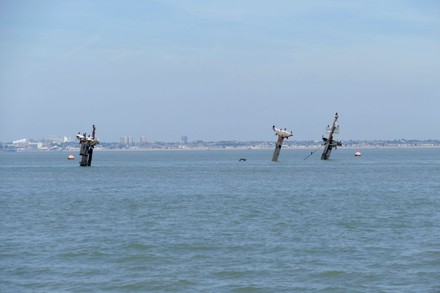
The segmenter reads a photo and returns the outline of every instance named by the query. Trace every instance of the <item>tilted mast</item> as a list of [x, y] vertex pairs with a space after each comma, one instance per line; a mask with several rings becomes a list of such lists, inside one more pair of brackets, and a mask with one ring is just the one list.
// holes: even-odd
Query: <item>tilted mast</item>
[[85, 132], [82, 136], [79, 131], [76, 136], [79, 141], [81, 145], [80, 150], [81, 159], [80, 166], [91, 166], [92, 159], [94, 146], [99, 143], [99, 141], [95, 139], [96, 130], [95, 125], [93, 125], [92, 136], [91, 138], [89, 134], [89, 137]]
[[339, 141], [333, 140], [333, 136], [335, 133], [339, 133], [339, 125], [337, 124], [338, 116], [338, 112], [337, 114], [336, 112], [334, 121], [331, 127], [327, 130], [329, 134], [327, 138], [323, 137], [323, 142], [324, 148], [323, 152], [321, 156], [321, 160], [328, 160], [330, 157], [330, 153], [331, 155], [332, 148], [337, 148], [337, 146], [342, 146], [342, 143]]
[[278, 159], [283, 142], [284, 139], [294, 135], [292, 131], [288, 131], [285, 129], [283, 130], [275, 127], [275, 125], [274, 124], [273, 129], [278, 137], [278, 138], [275, 149], [273, 155], [272, 161], [276, 162]]
[[92, 139], [95, 140], [95, 137], [96, 129], [95, 125], [91, 126], [93, 127], [92, 134]]

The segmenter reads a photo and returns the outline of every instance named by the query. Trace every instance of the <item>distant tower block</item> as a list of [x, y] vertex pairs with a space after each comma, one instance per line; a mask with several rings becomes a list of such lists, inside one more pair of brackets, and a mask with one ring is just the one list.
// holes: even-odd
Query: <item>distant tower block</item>
[[140, 144], [143, 145], [147, 144], [148, 142], [147, 137], [145, 136], [141, 136], [140, 139]]
[[182, 136], [181, 139], [181, 143], [184, 144], [188, 144], [188, 137], [186, 136]]
[[277, 128], [274, 125], [273, 127], [274, 132], [275, 130], [275, 135], [279, 136], [278, 137], [275, 149], [273, 155], [272, 161], [276, 162], [278, 159], [281, 149], [284, 139], [294, 135], [292, 131], [287, 131], [285, 128], [284, 130]]
[[328, 160], [330, 157], [331, 152], [333, 148], [337, 149], [337, 146], [342, 146], [342, 143], [339, 141], [333, 140], [333, 135], [339, 133], [339, 125], [337, 124], [338, 116], [338, 112], [337, 114], [336, 112], [334, 121], [331, 127], [329, 126], [327, 127], [328, 137], [329, 138], [322, 137], [323, 141], [324, 149], [321, 158], [321, 160]]
[[91, 166], [92, 159], [94, 146], [99, 143], [99, 141], [95, 139], [95, 135], [96, 129], [94, 124], [93, 126], [92, 135], [91, 137], [86, 135], [86, 133], [85, 132], [82, 136], [79, 131], [76, 137], [79, 141], [81, 146], [80, 149], [80, 154], [82, 158], [81, 159], [80, 166]]

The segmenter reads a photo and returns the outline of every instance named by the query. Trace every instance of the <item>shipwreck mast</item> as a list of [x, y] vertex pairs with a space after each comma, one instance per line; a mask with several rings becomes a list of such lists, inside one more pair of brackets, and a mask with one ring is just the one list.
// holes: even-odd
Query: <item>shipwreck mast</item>
[[275, 125], [274, 124], [273, 129], [278, 137], [273, 155], [272, 160], [273, 161], [275, 162], [279, 160], [278, 159], [281, 149], [284, 139], [294, 135], [293, 134], [292, 130], [290, 132], [285, 129], [283, 130], [275, 127]]
[[333, 140], [333, 135], [339, 133], [339, 126], [337, 123], [338, 117], [338, 113], [335, 113], [335, 118], [331, 127], [329, 127], [327, 131], [329, 134], [328, 133], [328, 138], [322, 137], [323, 141], [324, 148], [323, 152], [321, 156], [321, 160], [328, 160], [330, 156], [332, 149], [333, 148], [337, 149], [337, 146], [342, 146], [342, 143], [339, 141]]
[[89, 134], [89, 137], [85, 132], [82, 136], [79, 131], [76, 136], [79, 141], [80, 145], [80, 151], [81, 159], [80, 166], [91, 166], [92, 159], [94, 146], [99, 143], [99, 141], [95, 139], [96, 129], [94, 124], [93, 126], [92, 134], [91, 138]]

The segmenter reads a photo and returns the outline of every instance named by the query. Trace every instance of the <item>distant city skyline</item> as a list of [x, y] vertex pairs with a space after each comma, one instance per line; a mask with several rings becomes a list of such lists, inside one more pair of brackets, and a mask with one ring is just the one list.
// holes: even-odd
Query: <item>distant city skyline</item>
[[98, 137], [104, 141], [118, 141], [121, 136], [144, 137], [149, 141], [179, 141], [183, 135], [193, 141], [250, 140], [274, 140], [272, 125], [294, 131], [293, 140], [319, 140], [332, 120], [335, 112], [339, 112], [340, 133], [338, 140], [378, 139], [440, 139], [438, 111], [440, 103], [440, 2], [432, 0], [381, 0], [239, 1], [228, 0], [218, 1], [173, 0], [116, 2], [108, 1], [3, 0], [0, 4], [0, 142], [7, 142], [23, 138], [41, 138], [51, 134], [74, 136], [78, 131], [90, 133], [92, 125], [96, 125]]
[[[168, 144], [179, 144], [183, 145], [187, 144], [208, 143], [242, 143], [246, 144], [255, 143], [262, 143], [275, 144], [277, 138], [266, 140], [232, 140], [228, 139], [222, 140], [190, 140], [187, 136], [183, 136], [179, 139], [163, 141], [157, 140], [150, 140], [146, 137], [142, 136], [137, 139], [131, 136], [120, 136], [119, 140], [111, 141], [106, 141], [102, 140], [98, 137], [99, 142], [103, 144], [137, 145], [144, 145], [159, 144], [163, 143]], [[76, 137], [51, 135], [39, 138], [28, 137], [17, 139], [10, 141], [0, 141], [3, 145], [41, 142], [53, 144], [74, 144], [79, 143]], [[397, 139], [394, 139], [342, 139], [343, 147], [347, 144], [358, 143], [365, 143], [369, 144], [384, 143], [388, 144], [393, 143], [405, 143], [414, 144], [433, 143], [436, 145], [440, 145], [440, 139], [409, 139], [403, 138]], [[301, 145], [310, 143], [317, 144], [322, 144], [322, 137], [315, 139], [298, 140], [290, 139], [285, 141], [283, 145]]]
[[[181, 141], [168, 142], [158, 141], [144, 142], [142, 136], [139, 142], [130, 137], [121, 137], [119, 142], [114, 142], [100, 141], [96, 148], [103, 151], [110, 150], [198, 150], [258, 150], [269, 149], [273, 150], [275, 144], [274, 141], [204, 141], [200, 140], [194, 141], [187, 141], [184, 136]], [[0, 143], [0, 152], [51, 151], [79, 151], [80, 145], [78, 141], [69, 139], [65, 137], [52, 136], [52, 137], [39, 140], [21, 139], [6, 143]], [[436, 148], [440, 148], [440, 140], [409, 140], [402, 139], [398, 140], [356, 140], [342, 141], [340, 148]], [[283, 148], [303, 150], [306, 149], [319, 149], [323, 142], [320, 140], [295, 141], [284, 141]]]

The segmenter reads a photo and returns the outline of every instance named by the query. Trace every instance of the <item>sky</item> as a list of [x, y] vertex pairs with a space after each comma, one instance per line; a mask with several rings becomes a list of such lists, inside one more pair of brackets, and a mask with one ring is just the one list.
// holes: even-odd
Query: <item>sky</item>
[[40, 0], [0, 0], [0, 142], [6, 142], [23, 138], [39, 139], [49, 135], [74, 136], [78, 131], [90, 133], [94, 123], [99, 140], [107, 142], [117, 142], [121, 136], [132, 136], [136, 142], [143, 135], [150, 141], [180, 141], [181, 136], [187, 136], [189, 141], [252, 140], [275, 140], [272, 125], [294, 131], [293, 140], [320, 140], [327, 125], [332, 123], [335, 112], [339, 112], [340, 135], [336, 139], [440, 139], [440, 1], [434, 0], [258, 0], [141, 0], [122, 1], [104, 0]]

